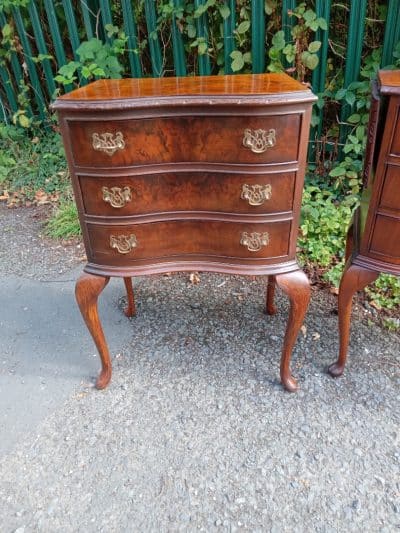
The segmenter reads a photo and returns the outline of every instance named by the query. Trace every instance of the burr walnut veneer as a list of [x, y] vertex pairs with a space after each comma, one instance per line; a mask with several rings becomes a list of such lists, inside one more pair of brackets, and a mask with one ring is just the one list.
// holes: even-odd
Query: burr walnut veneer
[[250, 75], [149, 79], [100, 80], [57, 99], [54, 106], [58, 114], [73, 184], [88, 261], [76, 287], [76, 295], [81, 311], [101, 356], [102, 370], [97, 381], [97, 388], [105, 388], [111, 377], [110, 357], [97, 312], [97, 298], [111, 276], [124, 277], [128, 297], [127, 315], [135, 313], [131, 277], [136, 275], [195, 270], [237, 274], [270, 276], [268, 285], [267, 312], [274, 313], [273, 296], [275, 282], [288, 294], [291, 304], [281, 363], [281, 378], [287, 390], [296, 390], [296, 383], [290, 372], [291, 352], [309, 302], [309, 282], [296, 263], [295, 252], [312, 102], [316, 99], [307, 88], [284, 74]]
[[339, 318], [340, 348], [338, 360], [329, 367], [330, 374], [335, 377], [342, 374], [346, 363], [349, 338], [352, 298], [355, 292], [362, 289], [377, 279], [380, 272], [396, 275], [400, 275], [400, 71], [379, 71], [378, 82], [373, 84], [372, 99], [368, 132], [368, 139], [364, 169], [364, 188], [360, 206], [354, 215], [347, 239], [346, 254], [347, 260], [339, 290]]

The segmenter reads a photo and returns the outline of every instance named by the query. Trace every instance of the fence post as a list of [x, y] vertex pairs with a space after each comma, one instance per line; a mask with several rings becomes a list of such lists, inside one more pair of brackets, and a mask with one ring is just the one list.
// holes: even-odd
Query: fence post
[[146, 21], [148, 32], [148, 40], [150, 52], [153, 76], [157, 77], [161, 77], [163, 73], [163, 64], [160, 44], [157, 32], [155, 2], [151, 0], [145, 0], [144, 6], [145, 10]]
[[[196, 29], [197, 37], [204, 38], [207, 45], [207, 50], [205, 54], [198, 56], [198, 60], [199, 72], [200, 75], [211, 75], [211, 67], [210, 58], [208, 54], [208, 24], [206, 14], [202, 14], [200, 17], [196, 18]], [[205, 3], [203, 0], [195, 0], [195, 10], [201, 6]]]
[[[344, 80], [344, 88], [346, 88], [354, 81], [358, 80], [361, 63], [362, 51], [364, 36], [367, 0], [353, 0], [350, 4], [350, 13], [348, 29], [348, 36]], [[341, 122], [345, 122], [351, 112], [351, 108], [348, 104], [342, 105], [340, 117]], [[346, 124], [340, 124], [339, 145], [343, 145], [348, 132], [348, 128]]]
[[224, 74], [232, 74], [233, 72], [231, 67], [232, 59], [230, 55], [235, 49], [235, 42], [234, 33], [236, 25], [236, 19], [235, 6], [236, 2], [233, 0], [225, 0], [224, 5], [229, 8], [230, 12], [229, 16], [224, 20], [223, 27], [224, 49]]
[[385, 29], [381, 66], [383, 67], [392, 63], [393, 61], [393, 52], [397, 43], [399, 42], [400, 38], [400, 2], [397, 0], [389, 0], [386, 24]]
[[264, 0], [253, 0], [251, 3], [251, 23], [252, 45], [252, 69], [253, 73], [261, 73], [265, 71], [265, 23]]
[[[44, 38], [42, 28], [39, 17], [37, 9], [35, 2], [31, 0], [28, 6], [28, 10], [31, 20], [36, 43], [39, 54], [48, 55], [47, 47]], [[45, 76], [48, 92], [51, 99], [56, 89], [56, 86], [54, 82], [54, 74], [52, 70], [50, 61], [46, 57], [42, 62], [43, 69]]]
[[124, 26], [128, 41], [128, 46], [129, 48], [128, 53], [130, 65], [131, 73], [133, 77], [142, 77], [142, 71], [138, 51], [138, 46], [136, 26], [133, 14], [131, 0], [121, 0], [122, 9], [124, 22]]
[[177, 24], [175, 12], [175, 8], [180, 8], [182, 3], [181, 0], [174, 0], [174, 10], [172, 14], [171, 26], [172, 30], [173, 56], [174, 65], [175, 71], [175, 76], [186, 76], [187, 74], [185, 56], [183, 41], [182, 36]]
[[46, 104], [35, 65], [32, 59], [32, 50], [23, 24], [23, 20], [19, 8], [13, 7], [12, 11], [18, 33], [23, 49], [24, 56], [27, 67], [32, 85], [32, 88], [38, 108], [40, 119], [44, 121], [46, 114]]

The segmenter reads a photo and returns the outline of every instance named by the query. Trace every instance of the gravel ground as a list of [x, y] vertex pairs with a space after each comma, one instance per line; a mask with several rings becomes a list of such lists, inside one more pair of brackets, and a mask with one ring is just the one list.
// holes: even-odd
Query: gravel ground
[[[0, 461], [0, 531], [33, 532], [209, 531], [334, 532], [390, 532], [400, 530], [400, 432], [399, 428], [400, 338], [371, 323], [361, 306], [355, 314], [349, 364], [343, 377], [334, 381], [325, 372], [327, 365], [335, 359], [338, 346], [335, 297], [314, 291], [304, 333], [300, 335], [293, 357], [293, 371], [301, 385], [297, 394], [284, 393], [278, 381], [279, 357], [289, 303], [281, 294], [277, 295], [279, 314], [270, 318], [262, 314], [265, 280], [202, 274], [199, 285], [190, 284], [187, 274], [141, 278], [135, 282], [138, 306], [137, 318], [125, 321], [132, 338], [114, 359], [114, 377], [108, 389], [100, 392], [79, 382], [73, 394], [34, 430], [26, 434]], [[45, 244], [41, 249], [42, 261], [40, 269], [34, 261], [24, 276], [53, 275], [53, 250]], [[80, 260], [75, 246], [65, 257]], [[0, 244], [0, 265], [5, 260]]]
[[0, 202], [0, 271], [2, 275], [15, 275], [30, 279], [45, 280], [64, 273], [86, 260], [84, 249], [80, 239], [72, 239], [67, 242], [59, 242], [45, 237], [43, 225], [49, 213], [49, 206], [25, 208], [7, 208], [4, 203]]

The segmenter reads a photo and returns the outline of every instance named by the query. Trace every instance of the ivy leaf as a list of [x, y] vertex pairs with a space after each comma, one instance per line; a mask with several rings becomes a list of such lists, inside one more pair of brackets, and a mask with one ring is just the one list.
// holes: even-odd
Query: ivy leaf
[[196, 29], [194, 25], [190, 24], [188, 24], [187, 27], [187, 31], [188, 37], [192, 39], [196, 37]]
[[204, 55], [207, 51], [207, 43], [205, 42], [200, 42], [198, 46], [198, 51], [199, 55]]
[[319, 41], [312, 41], [308, 46], [308, 50], [310, 53], [314, 53], [318, 52], [321, 46], [321, 42]]
[[352, 123], [350, 124], [355, 124], [359, 122], [360, 122], [361, 117], [360, 114], [355, 113], [348, 117], [347, 122]]
[[275, 49], [279, 50], [283, 50], [283, 49], [285, 46], [285, 37], [284, 32], [285, 31], [281, 30], [276, 33], [275, 34], [272, 39], [272, 44]]
[[316, 21], [321, 29], [325, 31], [328, 29], [327, 22], [325, 18], [319, 17]]
[[344, 176], [346, 172], [345, 168], [341, 166], [337, 166], [329, 172], [329, 176], [333, 177], [337, 177]]
[[28, 128], [30, 126], [30, 122], [29, 118], [25, 115], [22, 114], [18, 116], [18, 120], [20, 125], [24, 128]]
[[228, 18], [230, 15], [230, 10], [228, 6], [227, 5], [223, 5], [219, 7], [219, 11], [221, 15], [224, 20]]
[[233, 60], [231, 64], [232, 71], [236, 72], [242, 69], [244, 65], [244, 59], [243, 54], [239, 51], [235, 51], [231, 52], [230, 56]]
[[301, 54], [301, 56], [302, 60], [306, 67], [310, 69], [310, 70], [314, 70], [317, 66], [319, 62], [319, 60], [318, 56], [307, 51], [306, 51]]
[[274, 4], [271, 0], [265, 0], [264, 10], [267, 15], [271, 15], [273, 12], [276, 6]]
[[250, 27], [250, 21], [247, 21], [247, 20], [240, 23], [236, 30], [238, 32], [236, 33], [242, 34], [246, 33]]
[[306, 22], [310, 22], [316, 19], [316, 14], [313, 10], [309, 9], [308, 10], [304, 12], [303, 17]]
[[355, 94], [353, 92], [349, 91], [347, 91], [345, 97], [346, 102], [351, 106], [355, 103]]

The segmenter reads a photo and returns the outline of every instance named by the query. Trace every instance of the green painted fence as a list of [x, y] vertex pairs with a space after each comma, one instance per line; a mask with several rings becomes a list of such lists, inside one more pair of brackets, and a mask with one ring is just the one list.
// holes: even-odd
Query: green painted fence
[[[29, 86], [29, 101], [24, 103], [28, 116], [46, 117], [48, 105], [57, 92], [54, 78], [59, 68], [71, 60], [77, 60], [76, 51], [81, 43], [96, 36], [105, 42], [112, 43], [113, 37], [108, 36], [106, 25], [118, 24], [124, 31], [127, 37], [126, 71], [124, 75], [133, 77], [174, 75], [183, 76], [194, 73], [202, 75], [216, 74], [221, 71], [233, 75], [231, 54], [237, 47], [238, 4], [231, 0], [221, 0], [215, 4], [230, 14], [221, 20], [222, 42], [219, 64], [207, 53], [188, 56], [188, 40], [176, 15], [183, 6], [187, 5], [184, 0], [170, 0], [171, 16], [164, 19], [164, 33], [160, 34], [160, 2], [152, 0], [123, 0], [116, 2], [105, 0], [28, 0], [20, 7], [14, 7], [8, 12], [0, 10], [0, 28], [9, 23], [16, 33], [18, 46], [11, 47], [6, 56], [0, 58], [0, 120], [9, 122], [20, 107], [21, 81]], [[363, 49], [364, 30], [366, 22], [367, 0], [352, 0], [347, 2], [347, 49], [343, 51], [345, 57], [343, 86], [347, 87], [352, 82], [358, 79]], [[249, 37], [252, 62], [251, 67], [254, 73], [265, 72], [267, 64], [266, 38], [269, 20], [264, 0], [249, 0], [248, 7], [250, 26]], [[325, 18], [328, 23], [328, 31], [318, 30], [316, 38], [323, 43], [319, 51], [319, 65], [312, 75], [312, 87], [316, 93], [322, 92], [326, 84], [330, 36], [329, 21], [333, 5], [331, 0], [310, 0], [318, 16]], [[382, 66], [392, 63], [394, 49], [400, 38], [400, 0], [387, 0], [387, 14], [383, 34]], [[296, 7], [296, 0], [282, 0], [278, 2], [281, 27], [288, 39], [293, 22], [290, 11]], [[209, 11], [205, 10], [193, 23], [196, 38], [205, 43], [210, 41], [210, 28]], [[194, 8], [208, 7], [206, 0], [193, 0]], [[345, 119], [350, 109], [343, 105], [340, 115], [341, 119]], [[318, 136], [321, 132], [321, 123], [313, 133]], [[63, 89], [67, 91], [73, 88], [72, 84]], [[138, 21], [139, 6], [143, 9]], [[84, 85], [85, 79], [80, 78], [79, 83]]]

